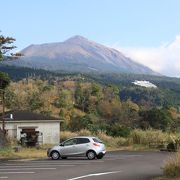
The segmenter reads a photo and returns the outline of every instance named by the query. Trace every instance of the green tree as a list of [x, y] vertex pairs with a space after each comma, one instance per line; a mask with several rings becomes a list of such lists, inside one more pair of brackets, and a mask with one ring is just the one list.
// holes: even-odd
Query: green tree
[[28, 103], [29, 105], [28, 106], [30, 111], [34, 111], [40, 109], [43, 105], [43, 103], [41, 99], [40, 100], [40, 96], [39, 93], [34, 92], [28, 99]]
[[[10, 37], [6, 37], [1, 34], [0, 33], [0, 61], [9, 60], [17, 59], [20, 55], [21, 56], [23, 55], [20, 53], [11, 53], [11, 49], [12, 50], [17, 47], [13, 45], [13, 44], [15, 40], [14, 38]], [[0, 89], [3, 89], [9, 84], [10, 80], [7, 74], [0, 72]], [[1, 30], [0, 32], [1, 33]]]
[[170, 128], [172, 123], [172, 120], [171, 115], [167, 110], [163, 109], [161, 109], [153, 108], [153, 109], [146, 111], [140, 112], [140, 116], [142, 117], [142, 122], [148, 122], [149, 126], [156, 129], [164, 130], [164, 131]]
[[10, 60], [16, 59], [20, 56], [22, 56], [22, 54], [20, 53], [11, 53], [11, 51], [15, 48], [17, 47], [12, 44], [17, 40], [11, 37], [6, 36], [8, 37], [6, 37], [0, 34], [0, 61], [7, 60], [12, 59]]
[[116, 123], [111, 126], [109, 126], [109, 130], [107, 131], [108, 135], [110, 135], [116, 137], [128, 137], [130, 135], [131, 129], [129, 127], [122, 125], [118, 123]]
[[91, 94], [92, 96], [96, 96], [98, 99], [99, 100], [103, 97], [102, 90], [102, 86], [100, 86], [100, 85], [96, 83], [92, 83], [91, 90]]
[[61, 90], [59, 94], [59, 96], [55, 101], [55, 106], [59, 108], [63, 108], [70, 109], [73, 107], [73, 103], [72, 96], [71, 92], [68, 90]]
[[15, 106], [16, 108], [16, 94], [8, 88], [7, 88], [5, 92], [5, 106], [10, 109], [14, 109]]
[[9, 78], [8, 74], [0, 72], [0, 89], [4, 89], [8, 86], [10, 82], [10, 78]]

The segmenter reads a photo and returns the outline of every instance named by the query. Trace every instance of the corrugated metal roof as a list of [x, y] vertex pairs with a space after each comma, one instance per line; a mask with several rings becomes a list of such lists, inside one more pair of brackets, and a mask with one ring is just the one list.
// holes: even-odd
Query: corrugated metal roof
[[[4, 117], [6, 121], [10, 121], [14, 120], [16, 121], [31, 120], [43, 120], [41, 121], [46, 120], [61, 120], [59, 119], [51, 116], [47, 116], [42, 114], [26, 111], [8, 111], [10, 112], [6, 112]], [[11, 116], [12, 113], [12, 118], [10, 118]], [[2, 114], [1, 115], [2, 117]]]

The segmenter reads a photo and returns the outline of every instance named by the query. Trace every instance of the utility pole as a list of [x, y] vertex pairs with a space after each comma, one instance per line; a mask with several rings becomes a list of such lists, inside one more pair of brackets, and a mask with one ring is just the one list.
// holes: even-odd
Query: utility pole
[[2, 129], [5, 135], [5, 121], [4, 117], [5, 109], [5, 96], [4, 98], [5, 94], [3, 89], [2, 94]]
[[5, 117], [4, 119], [5, 113], [5, 93], [3, 89], [0, 89], [1, 98], [2, 106], [2, 118], [1, 116], [2, 120], [2, 130], [5, 135]]

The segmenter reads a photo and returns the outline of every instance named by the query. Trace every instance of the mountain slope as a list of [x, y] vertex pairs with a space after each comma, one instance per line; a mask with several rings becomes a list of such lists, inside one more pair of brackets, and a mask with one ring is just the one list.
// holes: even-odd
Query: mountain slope
[[71, 72], [89, 72], [93, 71], [98, 72], [107, 72], [105, 73], [114, 72], [118, 73], [122, 72], [140, 74], [146, 74], [157, 75], [157, 73], [153, 71], [149, 68], [140, 64], [135, 62], [129, 58], [125, 57], [122, 53], [114, 49], [109, 48], [80, 36], [75, 36], [65, 41], [58, 43], [50, 43], [38, 45], [31, 45], [21, 51], [25, 56], [21, 60], [12, 62], [6, 62], [6, 64], [18, 66], [22, 66], [27, 67], [44, 69], [48, 70], [59, 71], [61, 70]]

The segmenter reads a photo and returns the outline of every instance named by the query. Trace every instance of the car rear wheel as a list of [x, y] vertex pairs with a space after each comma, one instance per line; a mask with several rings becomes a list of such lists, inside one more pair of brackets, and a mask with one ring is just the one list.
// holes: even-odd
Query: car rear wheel
[[91, 160], [95, 159], [96, 155], [94, 151], [88, 151], [87, 153], [87, 157], [90, 161]]
[[54, 160], [58, 160], [60, 157], [60, 156], [59, 152], [55, 151], [54, 150], [51, 154], [52, 159]]

